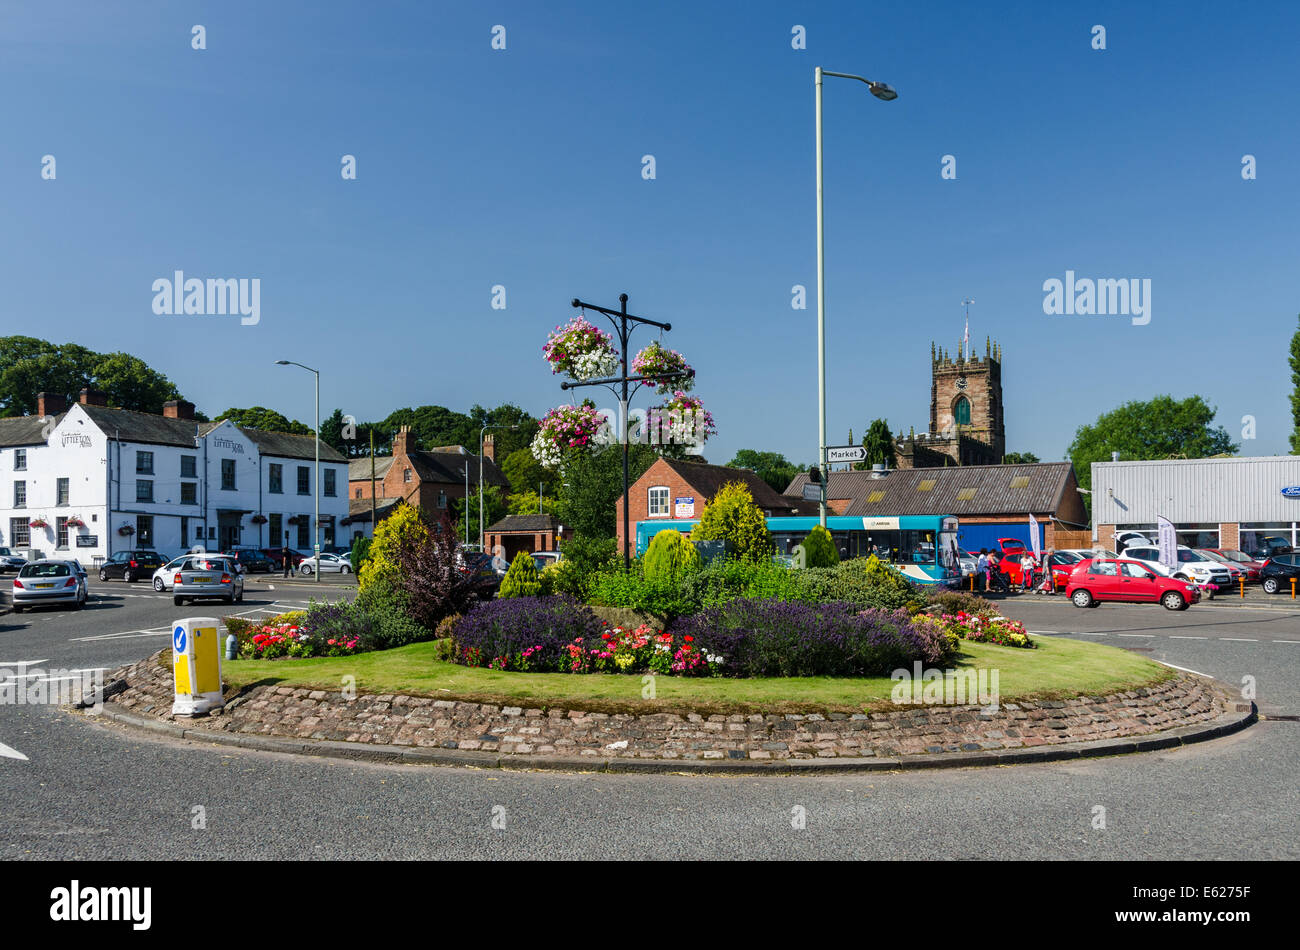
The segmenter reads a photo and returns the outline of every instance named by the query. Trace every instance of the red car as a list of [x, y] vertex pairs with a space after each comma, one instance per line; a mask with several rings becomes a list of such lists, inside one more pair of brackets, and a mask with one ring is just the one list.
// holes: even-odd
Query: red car
[[1158, 603], [1170, 610], [1182, 610], [1199, 601], [1199, 592], [1194, 584], [1157, 574], [1150, 567], [1136, 560], [1120, 558], [1116, 559], [1085, 559], [1076, 564], [1065, 591], [1076, 607], [1097, 607], [1102, 601], [1141, 603]]
[[1246, 572], [1246, 579], [1248, 583], [1255, 583], [1260, 581], [1260, 570], [1264, 563], [1253, 559], [1242, 551], [1229, 549], [1202, 549], [1207, 553], [1221, 560]]

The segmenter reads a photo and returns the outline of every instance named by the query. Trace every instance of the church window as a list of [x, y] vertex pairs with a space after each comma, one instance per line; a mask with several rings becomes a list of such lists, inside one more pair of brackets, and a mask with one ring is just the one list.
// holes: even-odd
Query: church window
[[955, 422], [959, 425], [969, 425], [971, 421], [971, 414], [970, 401], [964, 396], [960, 396], [956, 403], [954, 409]]

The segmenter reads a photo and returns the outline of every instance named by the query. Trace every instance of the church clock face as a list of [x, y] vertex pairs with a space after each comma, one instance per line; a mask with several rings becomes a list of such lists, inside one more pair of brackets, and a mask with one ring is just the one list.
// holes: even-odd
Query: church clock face
[[967, 387], [967, 378], [964, 376], [959, 376], [956, 383], [959, 390], [965, 390]]

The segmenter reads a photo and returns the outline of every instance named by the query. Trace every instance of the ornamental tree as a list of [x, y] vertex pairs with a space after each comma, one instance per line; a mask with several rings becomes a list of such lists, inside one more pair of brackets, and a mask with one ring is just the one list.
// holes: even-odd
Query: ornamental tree
[[686, 573], [700, 566], [701, 558], [694, 545], [678, 530], [667, 529], [658, 532], [652, 539], [643, 557], [644, 574], [648, 580], [660, 580], [675, 583]]
[[540, 594], [541, 584], [535, 562], [529, 552], [521, 551], [515, 557], [501, 583], [498, 596], [503, 599], [518, 597], [534, 597]]
[[692, 540], [724, 540], [729, 553], [746, 560], [762, 560], [770, 557], [774, 551], [774, 545], [763, 514], [757, 507], [747, 486], [740, 482], [731, 482], [724, 485], [707, 504], [702, 512], [699, 525], [691, 532]]
[[807, 536], [801, 543], [800, 567], [833, 567], [839, 563], [839, 554], [832, 535], [826, 528], [819, 525], [814, 525]]

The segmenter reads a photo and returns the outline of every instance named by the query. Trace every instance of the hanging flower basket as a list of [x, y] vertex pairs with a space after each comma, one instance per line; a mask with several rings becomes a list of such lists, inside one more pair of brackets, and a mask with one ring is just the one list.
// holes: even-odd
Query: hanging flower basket
[[651, 434], [651, 442], [657, 441], [661, 444], [701, 445], [718, 432], [712, 416], [698, 397], [689, 395], [682, 390], [677, 390], [667, 402], [648, 411], [647, 427]]
[[668, 395], [676, 390], [683, 392], [688, 391], [694, 387], [694, 378], [690, 376], [659, 378], [661, 374], [691, 371], [691, 367], [680, 353], [666, 348], [658, 342], [653, 342], [638, 353], [632, 363], [633, 374], [647, 377], [649, 384], [655, 386], [659, 394]]
[[559, 406], [549, 411], [542, 420], [539, 430], [529, 448], [533, 456], [544, 468], [554, 469], [560, 466], [564, 453], [568, 451], [586, 449], [609, 438], [606, 414], [591, 406]]
[[564, 373], [579, 381], [601, 378], [613, 375], [619, 367], [619, 351], [612, 346], [612, 336], [598, 329], [580, 315], [562, 327], [557, 326], [548, 336], [548, 340], [543, 349], [544, 356], [551, 365], [553, 374]]
[[43, 529], [48, 527], [48, 523], [41, 517], [36, 517], [29, 522], [29, 528], [38, 529]]
[[120, 535], [127, 536], [134, 534], [135, 528], [129, 524], [127, 525], [123, 525], [119, 527], [118, 532]]
[[268, 520], [266, 516], [259, 514], [255, 514], [250, 520], [252, 524], [259, 525], [267, 523]]
[[80, 528], [86, 526], [84, 521], [78, 517], [74, 516], [67, 519], [65, 523], [68, 527], [75, 528]]

